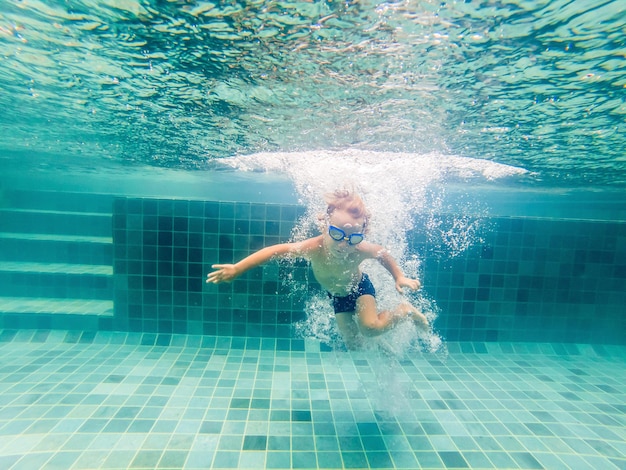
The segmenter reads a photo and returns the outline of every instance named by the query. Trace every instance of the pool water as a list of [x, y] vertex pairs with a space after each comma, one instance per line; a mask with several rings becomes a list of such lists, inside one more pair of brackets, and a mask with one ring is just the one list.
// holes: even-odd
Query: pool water
[[103, 332], [23, 331], [0, 331], [0, 467], [7, 469], [158, 468], [180, 469], [221, 468], [346, 468], [623, 469], [626, 465], [626, 393], [624, 389], [626, 349], [622, 346], [598, 346], [537, 343], [449, 343], [447, 357], [419, 354], [399, 360], [370, 352], [322, 352], [311, 342], [303, 352], [277, 351], [271, 340], [249, 344], [233, 338]]
[[[0, 128], [0, 469], [187, 468], [345, 468], [626, 469], [626, 238], [623, 1], [444, 2], [437, 0], [390, 2], [222, 2], [142, 0], [30, 0], [0, 4]], [[304, 263], [269, 263], [229, 285], [208, 286], [202, 281], [214, 262], [231, 263], [264, 246], [310, 234], [324, 192], [348, 185], [361, 191], [374, 215], [368, 236], [387, 247], [425, 287], [413, 299], [436, 318], [433, 336], [443, 347], [430, 353], [399, 329], [367, 352], [346, 352], [329, 332], [328, 300]], [[382, 305], [393, 284], [369, 270]]]
[[[620, 265], [624, 237], [623, 222], [531, 217], [494, 217], [491, 224], [499, 230], [450, 259], [418, 230], [414, 246], [425, 264], [426, 293], [436, 298], [441, 310], [435, 325], [445, 344], [434, 354], [392, 343], [394, 351], [347, 352], [311, 334], [296, 335], [293, 325], [307, 316], [306, 299], [319, 294], [308, 288], [307, 266], [268, 265], [237, 282], [219, 289], [201, 283], [206, 267], [218, 257], [229, 260], [249, 253], [253, 242], [263, 245], [287, 239], [303, 208], [275, 200], [251, 203], [206, 201], [215, 195], [181, 194], [177, 199], [125, 195], [63, 192], [60, 187], [37, 192], [25, 188], [3, 192], [14, 208], [5, 210], [5, 233], [2, 268], [4, 295], [0, 304], [0, 467], [9, 469], [154, 468], [496, 468], [622, 468], [626, 465], [625, 350], [619, 330], [624, 278]], [[170, 261], [186, 268], [177, 273]], [[199, 255], [180, 258], [173, 253]]]

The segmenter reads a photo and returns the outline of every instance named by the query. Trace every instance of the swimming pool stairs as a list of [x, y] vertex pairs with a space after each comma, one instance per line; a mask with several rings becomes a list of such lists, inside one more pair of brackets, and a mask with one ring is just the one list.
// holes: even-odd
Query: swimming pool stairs
[[41, 327], [43, 317], [50, 328], [98, 329], [99, 321], [113, 317], [113, 269], [112, 206], [113, 196], [49, 191], [5, 190], [2, 194], [2, 205], [0, 209], [0, 324], [5, 328], [27, 328], [31, 325]]

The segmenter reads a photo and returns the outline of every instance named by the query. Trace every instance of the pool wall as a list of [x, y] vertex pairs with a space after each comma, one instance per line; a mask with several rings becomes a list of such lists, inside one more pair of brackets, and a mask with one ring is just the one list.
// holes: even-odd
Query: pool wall
[[598, 221], [564, 220], [518, 217], [493, 217], [481, 222], [490, 229], [484, 232], [482, 241], [455, 256], [426, 240], [425, 234], [416, 231], [413, 241], [413, 251], [422, 254], [425, 290], [434, 299], [441, 310], [437, 326], [446, 338], [453, 341], [532, 341], [625, 344], [626, 323], [624, 313], [626, 302], [626, 223]]
[[[139, 332], [220, 335], [278, 339], [280, 349], [301, 349], [303, 340], [294, 337], [292, 323], [303, 318], [305, 299], [318, 288], [305, 264], [290, 265], [273, 262], [251, 271], [231, 284], [207, 285], [203, 281], [212, 264], [234, 262], [263, 246], [288, 240], [295, 221], [303, 212], [303, 207], [259, 198], [257, 202], [219, 202], [200, 197], [163, 198], [69, 193], [51, 190], [45, 193], [23, 190], [4, 190], [0, 228], [1, 298], [13, 297], [11, 309], [0, 305], [0, 329], [24, 329], [113, 330]], [[521, 341], [626, 344], [626, 223], [620, 220], [585, 220], [495, 215], [481, 221], [486, 228], [482, 242], [455, 256], [433, 243], [419, 227], [425, 226], [425, 216], [416, 216], [416, 230], [410, 234], [411, 249], [421, 258], [425, 295], [434, 300], [441, 311], [435, 327], [449, 341]], [[102, 310], [93, 314], [77, 301], [72, 312], [40, 307], [47, 299], [57, 301], [62, 297], [87, 299], [90, 308]], [[30, 293], [36, 298], [36, 308], [14, 307]], [[79, 264], [86, 272], [54, 272], [63, 260], [65, 267]], [[103, 271], [104, 261], [92, 251], [101, 246], [109, 267]], [[73, 237], [88, 238], [79, 245], [68, 245]], [[438, 215], [443, 224], [452, 221], [453, 215]], [[26, 272], [24, 266], [33, 264], [35, 271]], [[30, 233], [17, 236], [19, 229]], [[30, 205], [37, 200], [37, 210]]]
[[[115, 198], [113, 224], [115, 283], [115, 329], [147, 332], [282, 338], [285, 348], [289, 349], [293, 338], [292, 323], [304, 318], [304, 304], [310, 284], [314, 289], [314, 282], [310, 282], [309, 268], [303, 263], [284, 265], [275, 261], [250, 271], [231, 283], [207, 285], [204, 281], [213, 264], [234, 262], [265, 246], [288, 241], [297, 218], [305, 212], [298, 206], [266, 203], [198, 201], [143, 198]], [[287, 276], [294, 281], [295, 289], [285, 281]]]
[[[251, 271], [231, 284], [205, 285], [203, 280], [212, 263], [232, 263], [267, 245], [287, 241], [296, 220], [305, 211], [302, 207], [278, 204], [156, 200], [152, 199], [116, 199], [114, 218], [116, 293], [116, 327], [124, 330], [257, 337], [267, 336], [288, 339], [293, 336], [290, 324], [303, 318], [306, 293], [319, 290], [306, 265], [285, 265], [275, 262]], [[425, 295], [433, 299], [441, 311], [435, 327], [445, 338], [454, 341], [525, 341], [623, 344], [625, 340], [623, 307], [626, 303], [626, 224], [615, 222], [559, 220], [513, 217], [494, 217], [481, 222], [487, 227], [482, 242], [454, 256], [439, 245], [434, 245], [419, 228], [427, 223], [418, 218], [410, 243], [422, 259]], [[451, 222], [454, 217], [442, 215], [440, 220]]]

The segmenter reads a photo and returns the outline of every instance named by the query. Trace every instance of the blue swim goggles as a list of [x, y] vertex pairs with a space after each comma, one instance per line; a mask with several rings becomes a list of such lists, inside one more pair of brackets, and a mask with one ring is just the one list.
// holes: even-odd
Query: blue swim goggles
[[343, 230], [335, 226], [330, 225], [328, 231], [329, 236], [336, 241], [341, 241], [346, 240], [349, 245], [356, 245], [362, 242], [364, 238], [364, 234], [360, 233], [354, 233], [348, 236], [346, 234]]

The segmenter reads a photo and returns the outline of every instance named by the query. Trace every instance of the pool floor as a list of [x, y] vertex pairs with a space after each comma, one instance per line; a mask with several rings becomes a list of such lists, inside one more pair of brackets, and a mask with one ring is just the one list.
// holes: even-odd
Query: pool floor
[[305, 352], [278, 351], [255, 342], [259, 347], [246, 349], [246, 343], [226, 338], [48, 331], [0, 331], [0, 468], [5, 469], [195, 468], [351, 468], [626, 469], [626, 348], [617, 346], [471, 343], [448, 344], [447, 356], [416, 353], [398, 360], [373, 352], [321, 352], [309, 341]]

